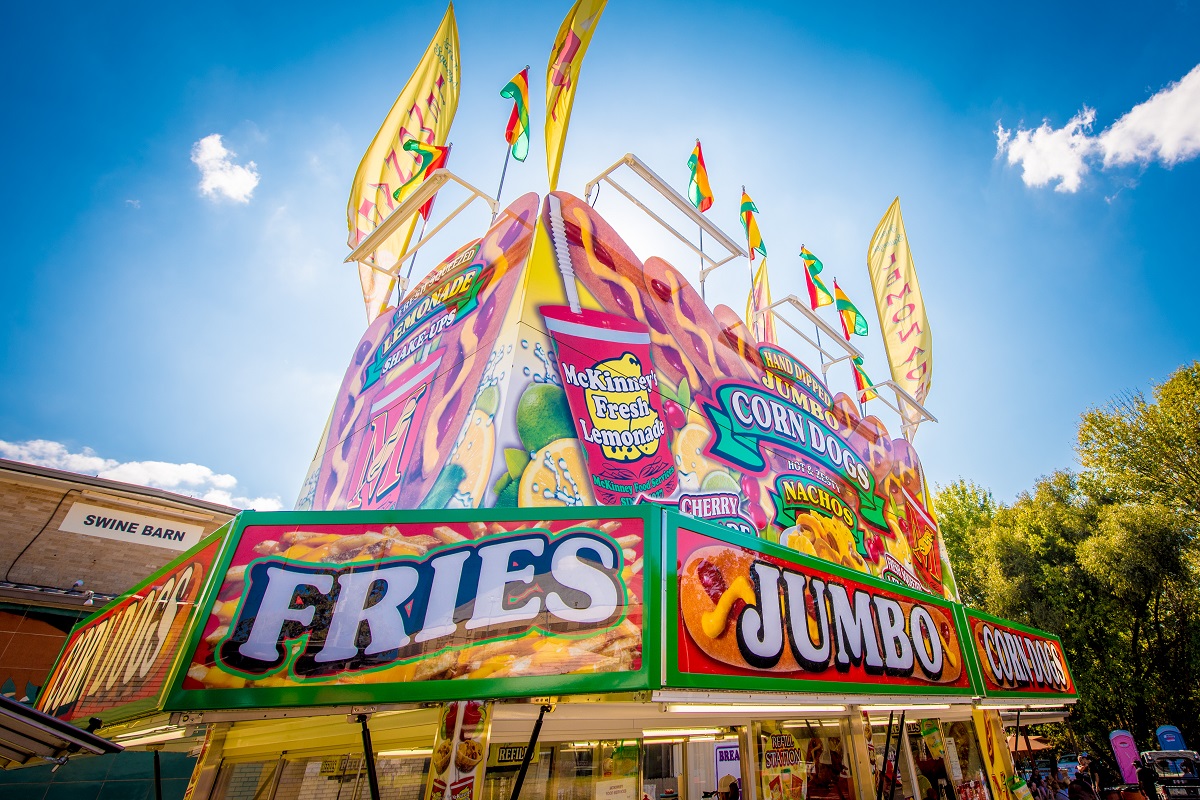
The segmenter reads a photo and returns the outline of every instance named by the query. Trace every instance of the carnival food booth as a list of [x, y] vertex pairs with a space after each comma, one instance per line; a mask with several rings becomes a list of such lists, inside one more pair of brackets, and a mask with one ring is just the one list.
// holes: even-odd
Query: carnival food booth
[[707, 306], [682, 273], [661, 259], [639, 260], [587, 201], [559, 192], [521, 197], [501, 213], [486, 235], [455, 251], [396, 307], [378, 316], [356, 349], [294, 512], [246, 513], [74, 630], [38, 705], [81, 726], [98, 718], [101, 732], [124, 746], [199, 750], [190, 793], [195, 798], [376, 797], [488, 800], [701, 800], [733, 781], [753, 800], [1004, 799], [1021, 794], [1000, 727], [1000, 711], [1069, 705], [1076, 692], [1056, 638], [960, 607], [916, 450], [781, 346], [758, 343], [732, 309]]

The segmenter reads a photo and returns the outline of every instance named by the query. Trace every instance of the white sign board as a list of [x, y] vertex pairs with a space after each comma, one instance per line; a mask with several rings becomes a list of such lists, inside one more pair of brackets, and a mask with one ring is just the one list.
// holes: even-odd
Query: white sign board
[[626, 778], [596, 780], [594, 794], [594, 800], [636, 800], [636, 779]]
[[951, 737], [946, 737], [946, 759], [949, 765], [951, 778], [956, 785], [963, 780], [963, 776], [961, 766], [957, 752], [957, 746], [955, 740]]
[[199, 543], [204, 534], [203, 526], [158, 518], [136, 512], [122, 511], [76, 502], [68, 511], [60, 527], [62, 531], [89, 535], [107, 539], [185, 551]]
[[732, 744], [719, 744], [714, 746], [715, 770], [718, 787], [721, 777], [725, 775], [730, 775], [736, 780], [741, 782], [740, 747], [736, 742]]

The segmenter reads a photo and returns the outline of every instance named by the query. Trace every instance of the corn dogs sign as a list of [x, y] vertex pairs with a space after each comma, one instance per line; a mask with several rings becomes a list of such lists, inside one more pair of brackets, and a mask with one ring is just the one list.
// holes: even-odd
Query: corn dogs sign
[[227, 690], [305, 689], [349, 691], [370, 684], [377, 699], [380, 684], [405, 684], [395, 690], [407, 699], [420, 695], [441, 700], [456, 692], [465, 696], [542, 692], [552, 677], [608, 688], [642, 676], [643, 541], [647, 528], [644, 513], [629, 518], [490, 521], [447, 521], [443, 511], [434, 522], [399, 521], [401, 516], [325, 513], [244, 516], [241, 533], [182, 683], [182, 697], [236, 697]]
[[951, 603], [798, 556], [778, 547], [723, 533], [699, 523], [681, 520], [673, 538], [677, 573], [669, 583], [676, 612], [673, 634], [678, 658], [667, 657], [669, 682], [683, 686], [713, 686], [715, 674], [732, 688], [778, 689], [781, 685], [796, 686], [795, 680], [812, 682], [814, 690], [854, 691], [856, 683], [871, 691], [971, 694], [972, 686]]
[[1061, 642], [1052, 635], [991, 617], [969, 609], [964, 609], [980, 666], [985, 689], [989, 696], [1067, 695], [1075, 696], [1077, 692], [1063, 653]]
[[221, 546], [220, 536], [213, 536], [208, 543], [172, 563], [78, 627], [68, 639], [62, 656], [38, 699], [38, 709], [71, 722], [97, 716], [107, 724], [154, 710], [176, 658], [185, 632], [196, 615], [197, 602]]

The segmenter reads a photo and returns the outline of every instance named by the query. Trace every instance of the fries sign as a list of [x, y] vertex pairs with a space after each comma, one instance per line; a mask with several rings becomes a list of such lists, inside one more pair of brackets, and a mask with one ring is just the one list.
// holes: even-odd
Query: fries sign
[[646, 686], [647, 665], [642, 639], [646, 624], [647, 540], [657, 541], [658, 511], [646, 506], [606, 514], [602, 521], [585, 509], [533, 518], [526, 512], [323, 512], [245, 513], [239, 518], [226, 559], [217, 572], [218, 583], [171, 701], [171, 708], [186, 709], [339, 702], [376, 702], [532, 695], [553, 691], [619, 691]]

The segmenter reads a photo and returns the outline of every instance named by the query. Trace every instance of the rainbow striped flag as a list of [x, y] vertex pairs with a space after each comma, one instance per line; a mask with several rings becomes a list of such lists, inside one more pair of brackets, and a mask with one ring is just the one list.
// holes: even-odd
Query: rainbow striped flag
[[524, 162], [529, 152], [529, 97], [528, 66], [511, 80], [500, 92], [501, 97], [512, 99], [514, 103], [506, 129], [506, 139], [511, 148], [512, 155], [516, 160]]
[[413, 154], [419, 160], [408, 180], [393, 192], [393, 198], [399, 202], [408, 187], [418, 185], [427, 177], [428, 173], [444, 165], [450, 148], [422, 142], [416, 139], [408, 139], [402, 144], [402, 149]]
[[864, 403], [877, 397], [877, 393], [873, 388], [873, 383], [863, 369], [863, 361], [862, 357], [856, 357], [852, 359], [854, 370], [854, 374], [857, 391], [858, 399], [860, 403]]
[[696, 139], [696, 144], [687, 163], [691, 173], [688, 191], [690, 201], [702, 213], [708, 210], [713, 204], [713, 195], [709, 182], [700, 141]]
[[763, 241], [754, 215], [759, 211], [743, 187], [740, 209], [740, 216], [742, 225], [747, 237], [750, 262], [753, 262], [755, 250], [765, 258], [768, 254]]
[[800, 251], [800, 256], [804, 262], [806, 281], [811, 307], [814, 311], [821, 307], [835, 303], [834, 299], [818, 276], [823, 270], [823, 263], [802, 245]]
[[852, 333], [859, 336], [868, 336], [868, 326], [865, 318], [840, 288], [835, 280], [834, 285], [836, 300], [836, 308], [838, 312], [845, 338], [849, 341]]

